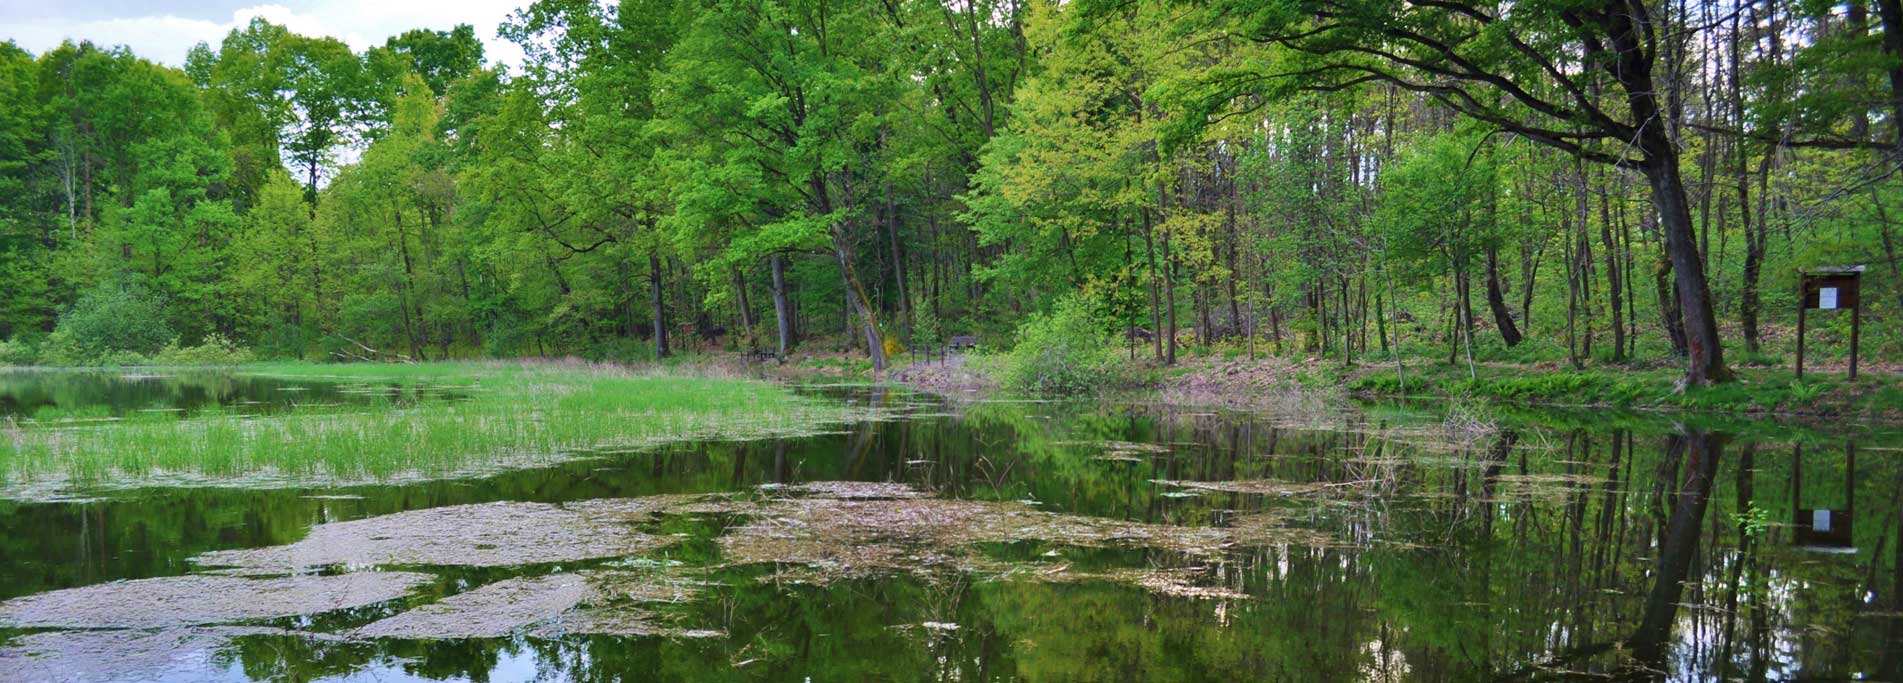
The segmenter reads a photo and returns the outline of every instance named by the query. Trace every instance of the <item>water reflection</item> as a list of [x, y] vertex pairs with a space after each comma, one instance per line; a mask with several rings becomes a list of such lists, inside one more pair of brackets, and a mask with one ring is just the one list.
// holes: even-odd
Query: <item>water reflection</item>
[[[329, 490], [158, 490], [75, 504], [0, 504], [0, 595], [10, 597], [113, 580], [188, 573], [202, 551], [293, 543], [314, 524], [448, 505], [505, 500], [550, 502], [751, 489], [763, 484], [842, 480], [902, 482], [944, 498], [1033, 502], [1042, 510], [1155, 524], [1219, 527], [1260, 512], [1332, 539], [1327, 545], [1249, 545], [1208, 557], [1116, 545], [1098, 548], [1030, 541], [985, 548], [988, 557], [1019, 569], [1007, 577], [937, 570], [803, 585], [777, 582], [772, 565], [726, 566], [712, 540], [747, 520], [712, 517], [668, 519], [649, 531], [692, 537], [650, 559], [681, 564], [713, 583], [699, 599], [666, 608], [669, 620], [725, 634], [703, 639], [588, 637], [363, 642], [265, 633], [234, 638], [188, 679], [541, 680], [1225, 680], [1408, 681], [1641, 680], [1650, 681], [1903, 680], [1902, 469], [1883, 442], [1859, 452], [1845, 441], [1807, 433], [1782, 442], [1675, 425], [1598, 425], [1582, 418], [1456, 423], [1429, 416], [1339, 410], [1298, 415], [1189, 414], [1158, 406], [1015, 404], [910, 407], [916, 415], [808, 439], [688, 445], [464, 481]], [[1177, 598], [1119, 582], [1039, 578], [1121, 568], [1180, 571], [1224, 599]], [[497, 571], [438, 570], [443, 586], [414, 604], [517, 574], [562, 570], [546, 566]], [[416, 605], [406, 602], [279, 627], [330, 631], [371, 622]], [[854, 398], [903, 404], [916, 398], [873, 393]], [[1822, 532], [1846, 552], [1815, 553]]]
[[92, 420], [197, 416], [208, 412], [251, 415], [275, 414], [295, 409], [372, 405], [406, 405], [430, 398], [457, 399], [460, 389], [390, 384], [352, 384], [236, 373], [223, 369], [166, 368], [149, 370], [21, 369], [0, 368], [0, 419], [35, 420], [46, 422], [84, 422]]

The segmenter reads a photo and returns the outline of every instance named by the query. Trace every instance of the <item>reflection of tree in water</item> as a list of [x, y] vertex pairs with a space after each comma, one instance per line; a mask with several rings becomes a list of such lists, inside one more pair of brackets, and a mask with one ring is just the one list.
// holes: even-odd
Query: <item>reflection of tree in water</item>
[[1722, 453], [1723, 437], [1702, 432], [1670, 436], [1666, 459], [1681, 461], [1685, 474], [1675, 494], [1671, 515], [1658, 545], [1659, 557], [1652, 590], [1647, 598], [1641, 619], [1628, 643], [1635, 661], [1648, 669], [1663, 672], [1664, 661], [1686, 582], [1696, 557], [1705, 513]]

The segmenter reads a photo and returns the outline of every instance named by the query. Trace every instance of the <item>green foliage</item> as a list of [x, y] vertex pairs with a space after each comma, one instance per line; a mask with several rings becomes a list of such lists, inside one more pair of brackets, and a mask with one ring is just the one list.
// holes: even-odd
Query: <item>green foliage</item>
[[38, 356], [38, 350], [22, 340], [16, 339], [0, 340], [0, 366], [23, 366], [32, 365]]
[[181, 347], [176, 341], [171, 342], [150, 358], [150, 364], [166, 366], [226, 366], [247, 363], [253, 359], [253, 354], [219, 333], [207, 334], [198, 345]]
[[1070, 296], [1059, 300], [1051, 314], [1034, 314], [1018, 328], [1016, 343], [1009, 355], [1004, 376], [1006, 385], [1019, 390], [1047, 394], [1088, 394], [1105, 389], [1114, 377], [1117, 358], [1105, 319], [1093, 304], [1079, 296]]
[[930, 305], [919, 305], [914, 309], [911, 348], [918, 352], [935, 352], [942, 348], [946, 341], [939, 318]]
[[1752, 501], [1744, 511], [1733, 513], [1734, 520], [1743, 535], [1748, 538], [1760, 538], [1770, 529], [1774, 526], [1776, 518], [1769, 509]]
[[[1110, 330], [1176, 328], [1174, 350], [1240, 360], [1250, 338], [1266, 353], [1353, 363], [1448, 358], [1464, 341], [1450, 321], [1461, 304], [1476, 311], [1475, 362], [1589, 368], [1603, 376], [1552, 380], [1486, 376], [1462, 390], [1503, 398], [1778, 409], [1806, 396], [1782, 386], [1680, 393], [1638, 373], [1679, 364], [1664, 333], [1659, 214], [1643, 174], [1591, 162], [1643, 153], [1617, 84], [1572, 66], [1597, 29], [1574, 31], [1563, 15], [1599, 10], [1539, 0], [1492, 18], [1395, 0], [1173, 3], [866, 2], [532, 2], [498, 29], [526, 53], [520, 68], [486, 68], [477, 27], [410, 30], [366, 51], [257, 19], [191, 51], [182, 70], [81, 41], [34, 55], [0, 46], [0, 334], [37, 350], [83, 293], [135, 276], [164, 302], [163, 320], [183, 345], [217, 332], [267, 358], [523, 356], [658, 360], [657, 324], [677, 351], [766, 347], [784, 310], [794, 345], [871, 351], [896, 334], [923, 350], [958, 334], [1000, 339], [1066, 292], [1098, 302]], [[1770, 15], [1794, 33], [1785, 55], [1737, 24], [1694, 22], [1693, 5], [1659, 6], [1653, 28], [1694, 39], [1739, 62], [1679, 72], [1700, 93], [1741, 88], [1717, 107], [1686, 108], [1678, 148], [1685, 183], [1705, 189], [1698, 246], [1732, 360], [1748, 370], [1789, 367], [1795, 272], [1819, 264], [1867, 263], [1862, 349], [1876, 368], [1903, 348], [1895, 249], [1903, 188], [1865, 148], [1890, 129], [1867, 119], [1882, 50], [1869, 36], [1820, 32], [1839, 18], [1823, 5], [1792, 5]], [[48, 360], [146, 362], [163, 348], [105, 351], [69, 333], [49, 341]], [[1847, 315], [1811, 316], [1812, 363], [1837, 364], [1848, 349]], [[1742, 126], [1838, 143], [1775, 146], [1728, 132]], [[1740, 344], [1747, 293], [1755, 293], [1761, 344]], [[1317, 369], [1297, 381], [1333, 389], [1351, 373]], [[1441, 100], [1372, 75], [1451, 88]], [[1453, 388], [1457, 373], [1422, 373], [1423, 391]], [[1511, 318], [1526, 338], [1510, 348], [1491, 330]], [[1402, 60], [1340, 48], [1387, 41]], [[1444, 72], [1452, 55], [1476, 74]]]
[[1823, 395], [1828, 386], [1822, 384], [1802, 381], [1793, 379], [1786, 399], [1794, 404], [1801, 405], [1813, 402]]
[[52, 365], [141, 364], [144, 357], [156, 353], [177, 338], [166, 320], [164, 299], [135, 280], [116, 285], [102, 286], [80, 298], [73, 308], [60, 318], [58, 325], [42, 346], [40, 362]]

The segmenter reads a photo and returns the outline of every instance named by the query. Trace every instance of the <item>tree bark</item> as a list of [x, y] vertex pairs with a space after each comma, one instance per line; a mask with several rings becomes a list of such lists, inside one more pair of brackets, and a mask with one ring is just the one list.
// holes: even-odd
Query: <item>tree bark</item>
[[1610, 207], [1609, 188], [1601, 186], [1601, 216], [1600, 237], [1604, 251], [1614, 348], [1612, 359], [1615, 363], [1626, 360], [1627, 337], [1623, 306], [1623, 290], [1617, 250], [1612, 230], [1613, 216]]
[[835, 224], [830, 231], [833, 249], [841, 275], [847, 290], [846, 294], [863, 330], [869, 356], [875, 371], [883, 371], [887, 364], [884, 346], [875, 313], [865, 295], [852, 264], [849, 245], [845, 239], [843, 226]]
[[650, 251], [648, 255], [652, 335], [655, 358], [663, 358], [669, 355], [668, 335], [665, 318], [664, 299], [660, 257], [656, 251]]
[[[1498, 247], [1490, 244], [1486, 248], [1486, 294], [1489, 307], [1505, 344], [1509, 347], [1515, 346], [1522, 341], [1522, 335], [1515, 323], [1505, 301], [1503, 289], [1500, 279], [1498, 263]], [[1382, 330], [1384, 347], [1385, 345], [1385, 329]]]
[[1166, 365], [1175, 365], [1177, 352], [1177, 310], [1175, 290], [1175, 270], [1176, 260], [1171, 249], [1171, 231], [1166, 229], [1162, 236], [1162, 247], [1165, 254], [1164, 277], [1165, 302], [1167, 319], [1166, 328], [1159, 336], [1163, 336], [1165, 349], [1164, 360]]
[[[1661, 222], [1667, 254], [1675, 279], [1687, 354], [1685, 381], [1689, 384], [1710, 384], [1731, 380], [1731, 373], [1725, 364], [1703, 260], [1699, 252], [1680, 169], [1677, 145], [1670, 135], [1670, 125], [1673, 112], [1661, 111], [1657, 97], [1660, 89], [1653, 79], [1651, 48], [1641, 38], [1651, 35], [1650, 19], [1641, 4], [1634, 11], [1607, 13], [1609, 34], [1619, 58], [1604, 65], [1626, 92], [1626, 102], [1633, 120], [1639, 123], [1635, 142], [1640, 153], [1639, 170], [1647, 177]], [[1900, 0], [1882, 0], [1893, 4]]]
[[739, 314], [740, 322], [748, 349], [752, 350], [754, 345], [752, 313], [748, 296], [746, 281], [743, 272], [736, 266], [732, 270], [736, 291], [736, 304]]
[[1148, 209], [1141, 210], [1149, 273], [1149, 289], [1152, 326], [1152, 340], [1155, 359], [1160, 360], [1164, 358], [1161, 317], [1161, 303], [1159, 289], [1159, 271], [1152, 225]]
[[1647, 175], [1651, 185], [1654, 201], [1659, 211], [1668, 255], [1676, 281], [1676, 291], [1684, 334], [1687, 362], [1685, 379], [1688, 384], [1708, 384], [1729, 381], [1732, 375], [1724, 363], [1719, 334], [1703, 264], [1693, 241], [1692, 223], [1676, 155], [1662, 131], [1642, 133], [1642, 144], [1659, 148], [1647, 151]]
[[888, 239], [896, 294], [900, 301], [899, 310], [905, 318], [902, 322], [909, 343], [912, 317], [912, 303], [906, 283], [906, 261], [900, 243], [897, 228], [897, 213], [892, 184], [888, 181], [885, 188], [886, 196], [883, 216]]
[[786, 357], [791, 345], [792, 321], [785, 280], [783, 256], [777, 252], [770, 255], [770, 265], [777, 331], [777, 356], [782, 359]]
[[1892, 154], [1903, 154], [1903, 58], [1903, 35], [1903, 0], [1876, 0], [1876, 6], [1883, 31], [1882, 40], [1883, 50], [1889, 58], [1890, 67], [1887, 72], [1891, 93], [1891, 117], [1895, 130], [1894, 149]]

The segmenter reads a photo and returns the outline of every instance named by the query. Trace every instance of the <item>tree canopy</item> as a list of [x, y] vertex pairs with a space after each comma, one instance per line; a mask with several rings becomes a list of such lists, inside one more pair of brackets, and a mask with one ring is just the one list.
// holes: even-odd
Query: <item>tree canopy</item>
[[1232, 346], [1356, 362], [1402, 354], [1598, 363], [1677, 362], [1691, 383], [1726, 382], [1732, 362], [1758, 363], [1794, 318], [1796, 272], [1819, 264], [1870, 263], [1867, 317], [1878, 354], [1903, 350], [1891, 305], [1903, 306], [1893, 215], [1903, 133], [1903, 25], [1889, 2], [1412, 1], [719, 0], [715, 2], [544, 0], [524, 5], [500, 30], [528, 55], [520, 65], [490, 64], [473, 27], [407, 31], [365, 51], [258, 19], [192, 51], [180, 69], [82, 41], [34, 55], [0, 44], [0, 336], [34, 347], [119, 295], [155, 306], [166, 341], [235, 340], [268, 357], [657, 356], [709, 348], [858, 350], [880, 368], [909, 343], [972, 335], [1006, 343], [1019, 323], [1059, 308], [1167, 364], [1184, 348]]

